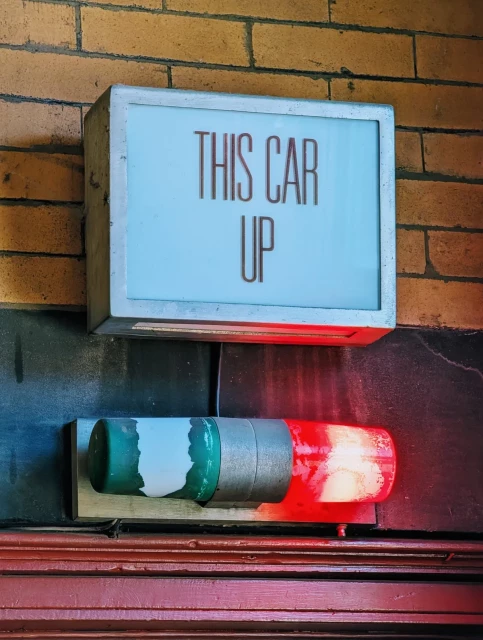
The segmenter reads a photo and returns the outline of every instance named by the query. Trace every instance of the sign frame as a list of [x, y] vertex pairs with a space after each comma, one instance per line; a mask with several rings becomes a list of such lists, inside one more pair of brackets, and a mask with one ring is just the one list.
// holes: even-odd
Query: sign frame
[[[393, 106], [225, 94], [182, 90], [140, 88], [117, 85], [110, 88], [87, 114], [85, 127], [86, 169], [86, 240], [88, 295], [88, 325], [92, 332], [106, 334], [250, 342], [362, 345], [368, 344], [395, 328], [396, 314], [394, 113]], [[338, 309], [231, 303], [143, 300], [129, 299], [127, 295], [127, 197], [128, 193], [127, 122], [129, 105], [143, 105], [198, 109], [377, 121], [379, 129], [380, 172], [379, 177], [380, 198], [379, 227], [380, 251], [380, 310]]]

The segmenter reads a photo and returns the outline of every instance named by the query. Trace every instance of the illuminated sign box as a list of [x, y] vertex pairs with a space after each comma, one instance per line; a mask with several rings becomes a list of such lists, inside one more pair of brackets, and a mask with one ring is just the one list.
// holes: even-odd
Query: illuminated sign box
[[106, 334], [255, 342], [358, 345], [369, 344], [395, 327], [395, 262], [394, 127], [392, 106], [285, 99], [115, 86], [102, 96], [88, 114], [85, 126], [86, 172], [88, 310], [90, 331]]

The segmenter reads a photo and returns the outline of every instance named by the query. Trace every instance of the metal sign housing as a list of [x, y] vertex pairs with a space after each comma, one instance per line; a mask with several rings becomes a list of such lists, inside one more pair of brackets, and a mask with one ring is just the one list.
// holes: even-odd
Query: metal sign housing
[[395, 223], [394, 118], [391, 106], [248, 96], [115, 86], [108, 90], [88, 113], [85, 125], [86, 173], [86, 238], [89, 329], [95, 333], [230, 341], [357, 345], [369, 344], [395, 327]]

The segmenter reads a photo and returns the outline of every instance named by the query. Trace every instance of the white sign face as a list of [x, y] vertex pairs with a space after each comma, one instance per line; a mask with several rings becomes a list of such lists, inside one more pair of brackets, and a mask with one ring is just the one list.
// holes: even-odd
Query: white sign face
[[128, 104], [126, 113], [127, 165], [127, 241], [126, 252], [127, 298], [132, 300], [223, 303], [333, 309], [379, 310], [381, 306], [380, 193], [380, 136], [378, 120], [250, 112], [156, 105]]

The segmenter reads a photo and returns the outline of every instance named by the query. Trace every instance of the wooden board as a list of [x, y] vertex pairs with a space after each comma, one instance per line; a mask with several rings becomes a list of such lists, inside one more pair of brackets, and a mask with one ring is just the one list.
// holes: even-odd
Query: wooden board
[[[332, 523], [336, 524], [345, 523], [371, 525], [376, 523], [375, 504], [339, 504], [307, 505], [306, 509], [299, 509], [295, 512], [283, 510], [277, 505], [262, 505], [257, 509], [235, 508], [203, 508], [198, 503], [186, 500], [156, 499], [139, 496], [121, 496], [97, 493], [92, 487], [88, 476], [87, 453], [90, 435], [96, 419], [79, 419], [72, 424], [72, 488], [73, 518], [82, 520], [119, 519], [129, 521], [185, 522], [263, 525]], [[284, 513], [284, 520], [280, 519], [280, 513]]]
[[434, 639], [481, 638], [483, 610], [482, 587], [483, 543], [445, 540], [347, 539], [221, 535], [121, 535], [113, 539], [104, 535], [0, 532], [0, 638], [96, 640], [231, 638], [242, 640], [289, 638], [385, 639], [408, 638]]
[[437, 583], [406, 581], [291, 580], [287, 579], [262, 580], [229, 578], [185, 578], [50, 576], [0, 576], [0, 630], [49, 628], [56, 630], [68, 629], [97, 630], [215, 629], [222, 630], [246, 629], [299, 630], [327, 630], [339, 625], [346, 629], [358, 625], [370, 631], [393, 624], [405, 627], [412, 625], [456, 625], [483, 630], [483, 584]]
[[299, 578], [348, 577], [361, 580], [384, 574], [386, 579], [398, 575], [410, 580], [412, 576], [422, 576], [426, 580], [483, 581], [483, 541], [433, 540], [366, 538], [341, 538], [314, 536], [221, 535], [208, 535], [204, 533], [149, 535], [120, 533], [115, 538], [100, 534], [0, 532], [0, 575], [72, 575], [135, 576], [152, 577], [221, 576], [263, 578]]

